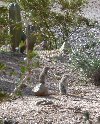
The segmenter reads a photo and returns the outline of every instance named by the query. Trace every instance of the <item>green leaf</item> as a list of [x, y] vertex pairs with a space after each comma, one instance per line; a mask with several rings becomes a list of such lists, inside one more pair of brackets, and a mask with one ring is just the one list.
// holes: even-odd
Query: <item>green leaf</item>
[[0, 62], [0, 70], [4, 70], [6, 67], [6, 65]]
[[26, 71], [27, 70], [25, 66], [21, 66], [21, 73], [25, 73]]

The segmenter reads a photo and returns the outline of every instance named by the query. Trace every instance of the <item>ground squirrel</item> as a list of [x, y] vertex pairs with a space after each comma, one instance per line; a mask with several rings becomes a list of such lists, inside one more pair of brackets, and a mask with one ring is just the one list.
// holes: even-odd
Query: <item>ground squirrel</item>
[[37, 85], [32, 89], [34, 90], [32, 90], [35, 95], [38, 96], [44, 96], [48, 95], [48, 89], [45, 85], [45, 80], [47, 73], [49, 69], [49, 67], [44, 67], [42, 71], [39, 76], [39, 84], [35, 84]]
[[51, 68], [48, 67], [44, 67], [42, 72], [40, 73], [39, 78], [39, 82], [43, 84], [45, 84], [45, 78], [49, 69]]
[[66, 82], [66, 80], [69, 76], [70, 75], [66, 75], [64, 74], [61, 79], [59, 83], [59, 88], [60, 94], [64, 95], [67, 94], [67, 89], [65, 88], [68, 88], [68, 82]]

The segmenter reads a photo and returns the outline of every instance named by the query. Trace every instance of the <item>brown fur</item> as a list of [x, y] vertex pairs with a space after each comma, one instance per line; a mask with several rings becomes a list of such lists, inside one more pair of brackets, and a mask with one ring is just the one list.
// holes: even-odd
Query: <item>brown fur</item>
[[59, 83], [59, 88], [60, 94], [64, 95], [67, 94], [67, 90], [66, 89], [68, 86], [67, 87], [68, 83], [69, 82], [66, 82], [67, 77], [68, 79], [68, 75], [63, 75]]
[[40, 72], [39, 81], [40, 83], [45, 84], [45, 78], [49, 69], [49, 67], [44, 67], [41, 73]]

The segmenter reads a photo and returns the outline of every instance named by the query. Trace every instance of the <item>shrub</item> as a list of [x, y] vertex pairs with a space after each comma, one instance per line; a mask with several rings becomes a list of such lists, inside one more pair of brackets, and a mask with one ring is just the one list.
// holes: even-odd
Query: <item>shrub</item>
[[0, 91], [0, 102], [7, 100], [10, 98], [9, 94], [6, 93], [2, 91]]
[[96, 53], [96, 49], [99, 44], [99, 42], [97, 41], [95, 42], [90, 42], [83, 46], [82, 46], [78, 49], [73, 51], [71, 58], [72, 56], [72, 65], [74, 65], [74, 67], [78, 70], [84, 75], [85, 75], [86, 78], [91, 79], [91, 81], [95, 84], [93, 85], [99, 86], [100, 84], [100, 60]]

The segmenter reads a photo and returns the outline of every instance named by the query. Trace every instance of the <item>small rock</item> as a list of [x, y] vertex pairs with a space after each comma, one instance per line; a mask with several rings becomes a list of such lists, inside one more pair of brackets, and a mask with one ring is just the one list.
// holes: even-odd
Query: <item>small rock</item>
[[38, 105], [50, 105], [54, 103], [51, 101], [45, 100], [41, 100], [43, 101], [39, 101], [35, 104]]
[[3, 124], [18, 124], [19, 122], [12, 119], [5, 118], [3, 121]]

